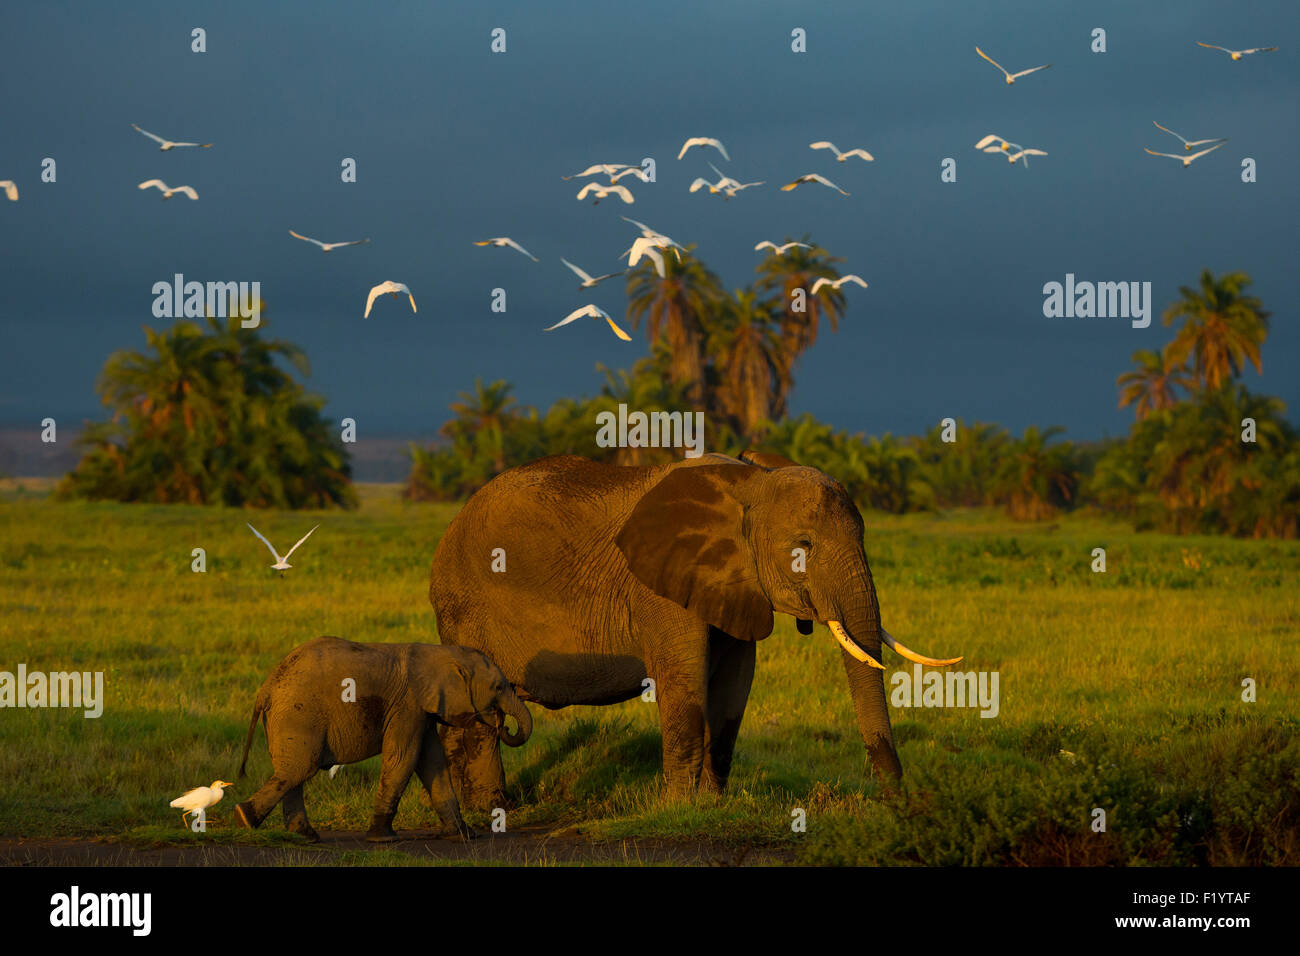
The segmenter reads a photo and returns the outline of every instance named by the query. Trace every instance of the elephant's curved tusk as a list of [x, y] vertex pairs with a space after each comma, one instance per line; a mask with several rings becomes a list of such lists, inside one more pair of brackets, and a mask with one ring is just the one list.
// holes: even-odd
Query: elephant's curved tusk
[[828, 621], [828, 626], [837, 641], [845, 651], [859, 661], [881, 670], [885, 669], [883, 665], [877, 661], [866, 651], [859, 646], [847, 633], [841, 624], [837, 621]]
[[910, 661], [930, 666], [945, 666], [959, 663], [965, 658], [961, 657], [950, 659], [935, 659], [918, 654], [895, 640], [889, 633], [882, 628], [881, 632], [883, 641], [901, 656]]

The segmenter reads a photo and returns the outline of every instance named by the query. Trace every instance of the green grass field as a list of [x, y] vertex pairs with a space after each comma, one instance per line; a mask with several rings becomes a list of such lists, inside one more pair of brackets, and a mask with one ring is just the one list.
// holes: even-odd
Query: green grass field
[[[526, 747], [506, 752], [508, 780], [518, 804], [509, 825], [577, 826], [595, 842], [633, 837], [765, 847], [799, 862], [881, 864], [1300, 864], [1300, 543], [1135, 534], [1122, 525], [1079, 514], [1035, 526], [1014, 523], [991, 511], [898, 517], [867, 514], [867, 546], [887, 628], [912, 647], [935, 656], [966, 655], [958, 669], [999, 672], [1001, 713], [989, 720], [973, 709], [893, 709], [906, 787], [886, 794], [867, 775], [838, 650], [824, 627], [803, 638], [786, 618], [759, 648], [757, 672], [727, 796], [678, 803], [660, 797], [657, 708], [639, 700], [606, 708], [534, 709], [537, 729]], [[437, 628], [426, 594], [431, 556], [456, 507], [402, 503], [394, 486], [364, 486], [358, 512], [257, 513], [197, 507], [62, 503], [11, 480], [0, 491], [0, 671], [105, 671], [104, 716], [92, 721], [71, 710], [0, 709], [0, 836], [156, 839], [174, 827], [177, 840], [190, 839], [167, 801], [193, 786], [234, 777], [254, 695], [269, 669], [293, 646], [323, 633], [364, 641], [435, 641]], [[367, 827], [379, 765], [377, 758], [307, 784], [307, 808], [317, 828], [358, 830]], [[283, 577], [269, 570], [270, 555], [244, 526], [247, 520], [285, 547], [318, 521], [322, 524]], [[226, 840], [266, 841], [281, 822], [278, 810], [257, 834], [229, 833], [231, 798], [213, 809], [208, 826]], [[397, 828], [434, 825], [413, 784], [400, 806]], [[259, 730], [241, 800], [270, 773], [264, 737]], [[194, 547], [207, 549], [208, 573], [190, 571]], [[1107, 573], [1090, 571], [1094, 547], [1107, 548]], [[791, 832], [793, 809], [806, 810], [807, 832]], [[1107, 811], [1106, 832], [1092, 832], [1093, 808]], [[1254, 678], [1258, 700], [1242, 701], [1242, 679]], [[360, 862], [394, 862], [390, 850]]]

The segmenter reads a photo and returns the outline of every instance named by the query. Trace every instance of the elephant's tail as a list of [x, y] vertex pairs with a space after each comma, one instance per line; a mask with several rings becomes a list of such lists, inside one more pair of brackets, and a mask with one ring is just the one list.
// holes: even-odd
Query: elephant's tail
[[258, 722], [268, 710], [270, 701], [269, 687], [265, 683], [259, 691], [254, 705], [237, 779], [242, 779], [246, 777], [246, 765], [251, 746]]

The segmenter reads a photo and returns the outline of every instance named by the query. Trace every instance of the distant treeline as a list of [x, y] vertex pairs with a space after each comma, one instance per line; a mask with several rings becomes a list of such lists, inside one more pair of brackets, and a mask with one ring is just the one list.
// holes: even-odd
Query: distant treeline
[[[862, 506], [896, 513], [967, 506], [998, 506], [1020, 520], [1040, 520], [1083, 505], [1125, 516], [1139, 528], [1293, 538], [1300, 529], [1300, 443], [1279, 399], [1250, 394], [1237, 380], [1247, 364], [1260, 371], [1268, 317], [1242, 272], [1215, 277], [1207, 270], [1164, 314], [1165, 325], [1180, 324], [1164, 350], [1135, 352], [1135, 368], [1118, 378], [1120, 407], [1133, 406], [1137, 419], [1127, 439], [1079, 445], [1058, 439], [1062, 429], [1029, 427], [1018, 437], [991, 423], [956, 421], [910, 437], [852, 435], [808, 416], [788, 417], [797, 359], [814, 343], [823, 319], [836, 331], [845, 311], [845, 293], [817, 280], [839, 278], [835, 258], [810, 242], [761, 261], [754, 285], [728, 293], [690, 249], [665, 256], [663, 278], [648, 261], [627, 273], [628, 317], [649, 338], [651, 353], [626, 371], [597, 367], [605, 379], [595, 397], [560, 400], [543, 413], [516, 404], [508, 382], [476, 383], [472, 393], [462, 393], [441, 431], [445, 445], [412, 449], [406, 495], [413, 500], [460, 501], [505, 469], [550, 454], [575, 454], [622, 464], [646, 464], [680, 458], [681, 450], [597, 445], [599, 413], [704, 410], [707, 448], [736, 456], [748, 447], [774, 452], [838, 478]], [[325, 400], [306, 392], [276, 360], [308, 372], [299, 348], [240, 327], [238, 322], [209, 318], [204, 325], [185, 320], [160, 333], [146, 328], [149, 352], [118, 352], [107, 361], [98, 388], [112, 420], [89, 426], [82, 438], [87, 453], [59, 487], [64, 497], [286, 508], [354, 505], [346, 447], [321, 412]]]

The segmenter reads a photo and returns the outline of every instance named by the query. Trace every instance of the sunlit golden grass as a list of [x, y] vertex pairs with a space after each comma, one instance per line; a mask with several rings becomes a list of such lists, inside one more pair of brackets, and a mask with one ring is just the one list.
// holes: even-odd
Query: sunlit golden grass
[[[887, 795], [867, 775], [837, 647], [823, 628], [805, 638], [785, 619], [760, 647], [757, 673], [727, 796], [674, 802], [660, 796], [657, 708], [638, 700], [607, 708], [534, 709], [538, 729], [526, 747], [505, 753], [513, 798], [510, 825], [575, 825], [594, 840], [636, 836], [769, 846], [811, 862], [912, 863], [1300, 863], [1300, 658], [1300, 544], [1135, 534], [1116, 523], [1082, 515], [1026, 526], [987, 510], [940, 515], [868, 516], [867, 545], [887, 627], [909, 646], [934, 656], [966, 655], [959, 669], [999, 672], [1000, 714], [989, 720], [973, 709], [893, 709], [906, 788]], [[104, 670], [108, 702], [98, 721], [67, 710], [0, 710], [0, 833], [11, 836], [81, 835], [138, 838], [182, 824], [167, 802], [192, 786], [234, 777], [254, 694], [269, 669], [293, 646], [324, 633], [365, 641], [437, 640], [426, 577], [434, 550], [456, 507], [405, 504], [392, 486], [364, 486], [358, 512], [268, 513], [172, 506], [53, 503], [38, 489], [0, 488], [0, 670]], [[308, 812], [317, 828], [358, 830], [368, 825], [379, 763], [373, 759], [307, 785]], [[228, 826], [230, 808], [270, 772], [260, 729], [247, 781], [210, 812], [215, 828]], [[282, 577], [245, 520], [284, 548], [321, 522]], [[434, 825], [414, 786], [401, 805], [398, 828]], [[207, 551], [208, 573], [189, 570], [196, 546]], [[1107, 810], [1107, 833], [1090, 830], [1094, 807]], [[1107, 573], [1090, 571], [1095, 547], [1106, 548]], [[807, 833], [790, 830], [795, 807], [807, 812]], [[1242, 702], [1244, 678], [1256, 681], [1258, 701]]]

